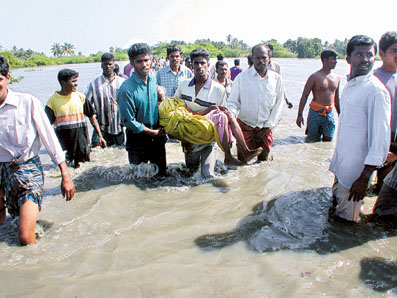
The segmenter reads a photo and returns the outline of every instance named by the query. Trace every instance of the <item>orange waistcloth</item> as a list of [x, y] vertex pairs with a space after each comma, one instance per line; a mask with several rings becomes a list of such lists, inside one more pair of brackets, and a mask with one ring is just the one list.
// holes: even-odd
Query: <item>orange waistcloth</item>
[[[322, 105], [316, 102], [312, 101], [309, 106], [310, 106], [313, 110], [319, 112], [319, 114], [319, 115], [324, 116], [328, 115], [326, 113], [327, 111], [331, 111], [333, 109], [333, 105], [327, 106]], [[322, 110], [322, 112], [320, 112], [318, 111]]]

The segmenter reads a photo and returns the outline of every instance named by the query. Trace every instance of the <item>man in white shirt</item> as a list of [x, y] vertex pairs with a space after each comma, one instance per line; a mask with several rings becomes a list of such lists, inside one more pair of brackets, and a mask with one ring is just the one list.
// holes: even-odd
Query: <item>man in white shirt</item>
[[[207, 114], [218, 106], [224, 106], [226, 99], [226, 93], [224, 88], [218, 83], [214, 81], [209, 77], [208, 72], [209, 62], [210, 56], [207, 50], [199, 48], [193, 51], [190, 55], [193, 67], [194, 75], [192, 80], [189, 79], [182, 82], [181, 83], [175, 93], [175, 96], [184, 100], [188, 109], [196, 114], [203, 115]], [[196, 170], [201, 162], [201, 175], [208, 178], [214, 176], [214, 171], [216, 160], [213, 148], [215, 143], [210, 143], [205, 145], [183, 144], [185, 155], [186, 166], [191, 170]]]
[[[227, 102], [227, 108], [236, 115], [249, 149], [263, 148], [263, 152], [258, 156], [258, 160], [262, 161], [268, 159], [270, 151], [273, 141], [272, 130], [276, 125], [280, 117], [283, 105], [284, 95], [284, 89], [282, 80], [280, 75], [272, 70], [268, 69], [268, 64], [270, 59], [269, 48], [263, 44], [259, 44], [252, 48], [252, 58], [254, 66], [239, 74], [234, 80], [230, 96]], [[241, 153], [238, 149], [239, 158], [241, 161]]]
[[0, 174], [0, 224], [4, 221], [6, 214], [5, 207], [13, 218], [19, 215], [19, 238], [21, 245], [35, 244], [35, 229], [38, 213], [41, 207], [42, 195], [44, 180], [43, 172], [38, 155], [42, 142], [45, 146], [53, 162], [59, 166], [62, 175], [61, 190], [67, 201], [71, 200], [75, 191], [74, 185], [67, 168], [65, 161], [65, 155], [53, 130], [42, 105], [38, 99], [29, 94], [13, 92], [7, 88], [10, 79], [8, 63], [4, 57], [0, 56]]
[[335, 182], [333, 187], [334, 205], [334, 212], [336, 216], [349, 221], [358, 221], [359, 213], [362, 201], [366, 193], [371, 175], [376, 168], [382, 166], [386, 160], [389, 149], [390, 139], [391, 100], [388, 91], [379, 79], [375, 77], [371, 71], [375, 61], [377, 46], [373, 39], [362, 35], [356, 35], [347, 43], [347, 61], [350, 65], [350, 73], [340, 101], [340, 112], [336, 146], [329, 170], [335, 174]]

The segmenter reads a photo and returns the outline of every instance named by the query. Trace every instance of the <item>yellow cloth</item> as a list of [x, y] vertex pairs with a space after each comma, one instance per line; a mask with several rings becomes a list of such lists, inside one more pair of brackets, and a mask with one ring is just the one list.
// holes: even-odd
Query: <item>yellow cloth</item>
[[188, 111], [184, 102], [182, 99], [175, 97], [170, 97], [162, 101], [159, 107], [159, 119], [160, 125], [164, 127], [166, 133], [172, 137], [182, 141], [200, 145], [210, 143], [216, 141], [222, 149], [215, 124], [209, 119], [200, 115], [195, 115]]

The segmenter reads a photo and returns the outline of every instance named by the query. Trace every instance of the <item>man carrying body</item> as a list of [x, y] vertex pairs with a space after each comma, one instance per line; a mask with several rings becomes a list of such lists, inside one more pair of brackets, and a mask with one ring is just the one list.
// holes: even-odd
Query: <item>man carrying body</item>
[[175, 44], [167, 46], [167, 58], [169, 61], [169, 65], [158, 70], [156, 76], [157, 80], [157, 84], [166, 88], [166, 97], [173, 97], [178, 86], [181, 81], [193, 77], [192, 71], [188, 68], [181, 64], [181, 48]]
[[[121, 85], [126, 80], [119, 76], [115, 75], [114, 70], [114, 59], [113, 55], [109, 53], [104, 53], [101, 58], [101, 66], [104, 73], [89, 84], [86, 93], [86, 99], [91, 106], [97, 118], [102, 135], [106, 142], [106, 146], [120, 145], [124, 145], [124, 132], [120, 122], [120, 114], [117, 102], [117, 94]], [[94, 130], [92, 137], [92, 144], [95, 146], [100, 145], [99, 143], [98, 134]]]
[[150, 162], [156, 164], [159, 168], [158, 174], [165, 177], [166, 171], [166, 165], [165, 136], [164, 129], [159, 127], [158, 108], [158, 96], [156, 86], [156, 77], [149, 75], [151, 67], [151, 51], [149, 46], [143, 43], [139, 43], [131, 46], [128, 52], [129, 58], [134, 70], [130, 77], [122, 85], [118, 94], [117, 99], [120, 109], [121, 120], [127, 129], [127, 138], [126, 147], [130, 164], [137, 164]]
[[240, 66], [240, 59], [235, 59], [234, 61], [234, 65], [231, 69], [230, 67], [231, 80], [234, 81], [235, 77], [240, 73], [243, 71], [241, 67]]
[[232, 86], [232, 82], [231, 80], [227, 78], [228, 68], [228, 66], [226, 62], [224, 61], [217, 61], [215, 66], [216, 72], [216, 74], [214, 80], [218, 82], [225, 88], [226, 93], [226, 97], [227, 99], [230, 95], [231, 90]]
[[[222, 106], [225, 104], [226, 96], [225, 89], [218, 83], [212, 81], [208, 74], [209, 61], [210, 56], [207, 50], [199, 48], [192, 52], [190, 56], [191, 58], [194, 74], [194, 78], [191, 80], [187, 80], [183, 81], [175, 92], [175, 96], [184, 100], [188, 109], [196, 114], [205, 115], [212, 110], [217, 108], [218, 105]], [[214, 149], [214, 143], [212, 143], [201, 145], [189, 144], [183, 143], [186, 166], [193, 171], [197, 169], [201, 162], [201, 174], [205, 177], [213, 177], [216, 160]]]
[[330, 71], [335, 68], [337, 61], [337, 54], [331, 50], [326, 50], [321, 53], [322, 68], [310, 76], [305, 85], [300, 102], [296, 123], [300, 128], [303, 123], [304, 125], [303, 115], [303, 111], [310, 93], [312, 92], [313, 96], [307, 120], [306, 134], [309, 141], [319, 141], [322, 135], [323, 141], [331, 141], [334, 135], [336, 118], [334, 110], [334, 105], [339, 115], [339, 92], [340, 78]]
[[335, 182], [333, 188], [335, 215], [349, 221], [357, 221], [362, 201], [368, 188], [369, 180], [373, 171], [384, 164], [389, 151], [390, 137], [390, 118], [391, 112], [390, 95], [380, 80], [374, 76], [371, 72], [375, 60], [377, 49], [376, 44], [371, 38], [361, 35], [356, 35], [347, 43], [347, 61], [350, 65], [350, 74], [340, 100], [340, 111], [336, 145], [329, 170], [335, 174]]
[[68, 202], [74, 195], [75, 190], [73, 182], [69, 174], [65, 161], [65, 155], [49, 122], [42, 105], [38, 99], [29, 94], [13, 92], [7, 88], [10, 79], [8, 62], [0, 55], [0, 176], [0, 225], [4, 220], [6, 216], [5, 206], [12, 217], [19, 216], [19, 239], [22, 246], [35, 243], [35, 230], [36, 222], [41, 205], [44, 180], [43, 172], [38, 154], [43, 143], [53, 162], [59, 166], [62, 178], [61, 189]]
[[397, 226], [397, 143], [397, 32], [388, 32], [383, 34], [379, 42], [379, 52], [384, 64], [373, 72], [384, 84], [390, 93], [391, 97], [392, 105], [391, 130], [391, 140], [389, 152], [386, 165], [377, 171], [378, 177], [378, 183], [377, 185], [380, 191], [379, 196], [374, 207], [374, 214], [380, 218], [386, 218]]
[[[238, 113], [238, 121], [243, 132], [247, 144], [250, 149], [263, 148], [263, 152], [258, 157], [259, 161], [267, 160], [268, 158], [273, 141], [272, 130], [275, 126], [280, 118], [284, 96], [284, 92], [283, 83], [280, 75], [272, 70], [268, 70], [268, 64], [270, 59], [269, 48], [263, 44], [259, 44], [252, 48], [253, 67], [239, 74], [233, 82], [232, 90], [229, 98], [227, 104], [228, 109], [236, 115]], [[242, 153], [238, 150], [240, 161]]]

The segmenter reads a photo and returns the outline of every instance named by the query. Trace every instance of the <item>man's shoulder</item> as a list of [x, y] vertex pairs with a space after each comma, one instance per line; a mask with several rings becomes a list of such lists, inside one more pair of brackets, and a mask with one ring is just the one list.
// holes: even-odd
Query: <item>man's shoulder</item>
[[21, 104], [25, 104], [29, 102], [37, 102], [41, 103], [38, 98], [37, 98], [33, 95], [28, 93], [18, 92], [13, 91], [9, 89], [8, 88], [7, 103], [12, 103], [16, 105]]

